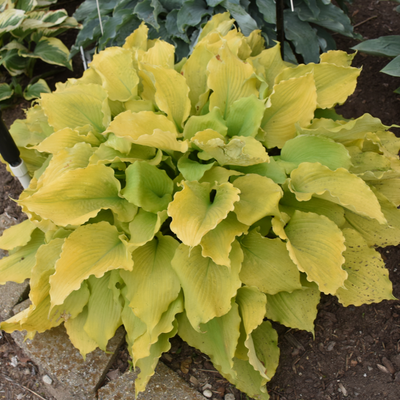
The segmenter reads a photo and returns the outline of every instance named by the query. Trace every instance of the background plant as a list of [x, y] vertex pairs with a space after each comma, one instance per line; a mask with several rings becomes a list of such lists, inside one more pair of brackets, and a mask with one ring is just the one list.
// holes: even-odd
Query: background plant
[[18, 199], [29, 219], [5, 231], [0, 240], [0, 246], [11, 254], [0, 261], [0, 282], [31, 280], [30, 307], [1, 324], [3, 331], [26, 330], [28, 337], [63, 323], [72, 342], [84, 356], [99, 346], [102, 350], [121, 324], [126, 328], [129, 352], [141, 372], [136, 381], [137, 392], [143, 391], [162, 353], [170, 348], [169, 339], [178, 333], [184, 340], [208, 355], [221, 374], [252, 398], [269, 399], [265, 386], [278, 366], [277, 334], [267, 318], [293, 328], [313, 332], [321, 292], [337, 296], [342, 305], [359, 305], [393, 298], [392, 288], [384, 262], [374, 247], [400, 244], [399, 195], [399, 140], [378, 119], [366, 114], [352, 121], [335, 114], [333, 107], [344, 102], [354, 90], [360, 70], [350, 66], [353, 56], [337, 50], [322, 54], [319, 64], [293, 65], [281, 60], [279, 45], [265, 50], [263, 37], [256, 30], [245, 36], [235, 29], [228, 13], [215, 15], [204, 28], [190, 57], [175, 65], [175, 47], [163, 41], [148, 39], [148, 28], [143, 24], [128, 37], [123, 47], [110, 47], [96, 55], [83, 77], [58, 84], [55, 92], [43, 95], [24, 120], [16, 121], [10, 129], [32, 174], [32, 183]]
[[[149, 39], [161, 38], [176, 46], [176, 57], [178, 61], [189, 54], [201, 31], [201, 27], [215, 14], [228, 11], [236, 20], [237, 25], [246, 36], [254, 30], [261, 29], [267, 47], [274, 47], [276, 39], [276, 6], [274, 0], [177, 0], [173, 1], [159, 0], [99, 0], [101, 19], [100, 23], [95, 0], [85, 0], [73, 15], [84, 26], [71, 50], [72, 55], [78, 53], [80, 47], [96, 46], [100, 50], [110, 46], [119, 46], [123, 44], [126, 37], [144, 21], [149, 27]], [[285, 59], [293, 62], [297, 62], [294, 52], [305, 62], [318, 62], [320, 51], [324, 52], [337, 48], [330, 32], [336, 32], [350, 37], [354, 35], [350, 20], [341, 8], [332, 4], [330, 0], [294, 0], [294, 13], [290, 9], [290, 0], [285, 0], [287, 7], [284, 13], [286, 38], [288, 41], [285, 45]], [[346, 1], [341, 1], [340, 6], [345, 7]]]
[[[0, 102], [3, 107], [9, 103], [4, 101], [14, 96], [23, 96], [28, 100], [38, 97], [41, 92], [51, 92], [42, 76], [38, 76], [32, 79], [34, 66], [38, 58], [49, 64], [62, 66], [72, 69], [72, 65], [69, 59], [69, 50], [57, 36], [68, 29], [75, 28], [79, 26], [76, 20], [68, 15], [64, 9], [50, 11], [48, 6], [55, 4], [58, 0], [0, 0], [0, 65], [5, 69], [0, 87]], [[23, 89], [21, 75], [26, 75], [30, 80], [27, 86]]]

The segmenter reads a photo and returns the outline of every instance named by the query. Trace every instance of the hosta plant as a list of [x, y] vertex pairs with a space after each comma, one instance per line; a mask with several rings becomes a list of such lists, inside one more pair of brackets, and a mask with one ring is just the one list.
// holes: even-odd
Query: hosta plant
[[[86, 47], [96, 45], [99, 50], [112, 46], [121, 46], [127, 36], [144, 21], [149, 27], [149, 39], [161, 38], [176, 46], [176, 62], [188, 55], [202, 30], [202, 26], [214, 15], [223, 12], [229, 12], [236, 20], [237, 25], [245, 35], [249, 35], [253, 30], [260, 29], [268, 47], [273, 47], [277, 38], [276, 31], [276, 0], [99, 0], [85, 0], [73, 15], [83, 26], [72, 49], [70, 54], [78, 54], [80, 46]], [[330, 32], [338, 33], [351, 37], [355, 36], [349, 17], [337, 6], [329, 0], [293, 0], [294, 10], [291, 10], [291, 0], [285, 0], [286, 9], [284, 12], [285, 30], [287, 42], [285, 48], [285, 59], [295, 61], [296, 57], [292, 50], [303, 58], [305, 62], [318, 62], [320, 52], [335, 49], [335, 42]], [[347, 1], [343, 0], [339, 3], [342, 9]], [[99, 19], [99, 12], [101, 16], [101, 27]]]
[[40, 59], [49, 64], [62, 66], [72, 69], [71, 61], [69, 59], [69, 50], [57, 36], [68, 29], [80, 27], [77, 21], [68, 15], [64, 9], [50, 11], [49, 6], [57, 2], [57, 0], [0, 0], [0, 65], [5, 69], [5, 78], [0, 85], [0, 101], [3, 102], [13, 96], [22, 95], [28, 100], [39, 96], [40, 92], [51, 92], [46, 83], [40, 76], [35, 78], [23, 89], [20, 82], [16, 77], [24, 75], [32, 79], [35, 60]]
[[137, 392], [143, 391], [162, 353], [170, 348], [169, 339], [176, 334], [209, 356], [221, 374], [254, 399], [268, 399], [267, 385], [278, 365], [277, 334], [270, 321], [276, 321], [291, 328], [313, 332], [321, 292], [337, 296], [342, 305], [359, 305], [394, 298], [387, 270], [375, 246], [397, 245], [400, 241], [400, 162], [397, 155], [400, 142], [379, 120], [368, 114], [346, 121], [332, 110], [354, 91], [360, 70], [350, 66], [353, 57], [339, 50], [322, 54], [320, 64], [296, 65], [281, 61], [279, 45], [266, 50], [259, 30], [245, 36], [234, 28], [228, 13], [215, 16], [205, 27], [189, 59], [174, 65], [174, 47], [161, 40], [148, 40], [148, 28], [143, 24], [128, 37], [123, 47], [110, 47], [96, 55], [83, 77], [58, 84], [55, 92], [43, 95], [22, 120], [15, 121], [10, 130], [33, 177], [30, 185], [17, 200], [29, 219], [7, 230], [0, 239], [0, 247], [9, 251], [9, 256], [0, 261], [0, 283], [30, 279], [30, 307], [0, 324], [4, 331], [26, 330], [28, 338], [63, 323], [71, 341], [84, 356], [99, 346], [103, 351], [118, 327], [124, 325], [133, 364], [141, 370], [135, 384]]

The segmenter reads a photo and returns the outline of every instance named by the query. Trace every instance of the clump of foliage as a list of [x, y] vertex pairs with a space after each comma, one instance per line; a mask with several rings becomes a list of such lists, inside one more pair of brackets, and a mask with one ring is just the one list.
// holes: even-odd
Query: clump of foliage
[[[246, 37], [254, 30], [260, 29], [268, 47], [273, 47], [277, 38], [276, 33], [276, 7], [275, 0], [177, 0], [173, 1], [161, 0], [107, 0], [98, 2], [99, 6], [103, 33], [101, 29], [96, 0], [85, 0], [73, 15], [83, 26], [71, 51], [72, 55], [78, 53], [80, 46], [86, 47], [96, 45], [99, 51], [110, 46], [119, 46], [123, 44], [126, 37], [144, 21], [149, 27], [149, 39], [162, 38], [176, 47], [176, 62], [188, 55], [201, 32], [203, 25], [215, 14], [228, 11], [236, 20], [237, 25]], [[334, 40], [329, 32], [335, 32], [351, 37], [355, 35], [349, 18], [339, 7], [332, 4], [330, 0], [294, 0], [294, 12], [291, 12], [291, 0], [285, 0], [287, 8], [284, 12], [286, 38], [288, 42], [284, 47], [286, 60], [296, 62], [294, 51], [303, 58], [304, 62], [318, 62], [320, 51], [324, 52], [336, 48]], [[345, 1], [341, 0], [340, 6], [345, 8]]]
[[175, 47], [164, 41], [148, 39], [148, 28], [143, 24], [119, 47], [110, 47], [96, 55], [81, 79], [70, 79], [50, 94], [43, 94], [24, 119], [16, 121], [10, 129], [32, 174], [32, 181], [18, 201], [29, 219], [5, 231], [0, 240], [0, 246], [11, 254], [0, 261], [0, 283], [30, 279], [30, 307], [0, 324], [3, 331], [26, 330], [28, 338], [63, 323], [70, 339], [84, 356], [99, 346], [103, 351], [118, 327], [124, 324], [129, 350], [140, 373], [135, 383], [137, 392], [143, 391], [162, 353], [170, 348], [169, 339], [177, 334], [190, 344], [208, 355], [221, 374], [254, 399], [269, 399], [265, 385], [275, 373], [279, 358], [277, 335], [269, 320], [276, 321], [289, 327], [313, 332], [321, 292], [337, 296], [342, 305], [359, 305], [394, 298], [384, 262], [374, 247], [400, 244], [400, 161], [398, 155], [400, 141], [378, 119], [366, 114], [354, 120], [345, 120], [331, 109], [353, 93], [360, 70], [350, 66], [353, 57], [339, 50], [321, 54], [320, 64], [294, 65], [281, 60], [279, 45], [266, 50], [260, 31], [252, 31], [248, 37], [237, 31], [228, 13], [215, 15], [204, 28], [190, 58], [174, 65]]
[[57, 0], [0, 0], [0, 65], [4, 67], [6, 74], [0, 86], [0, 101], [4, 107], [6, 100], [14, 96], [23, 96], [28, 100], [38, 97], [43, 92], [50, 92], [47, 83], [40, 76], [32, 79], [24, 89], [21, 84], [20, 75], [25, 75], [30, 79], [33, 75], [33, 71], [36, 60], [40, 59], [49, 64], [58, 65], [73, 69], [69, 57], [69, 50], [57, 36], [68, 29], [75, 28], [79, 26], [75, 18], [69, 17], [66, 11], [62, 9], [53, 11], [49, 10], [49, 6], [57, 2]]
[[[390, 35], [388, 36], [384, 36], [374, 39], [367, 40], [351, 48], [353, 49], [365, 53], [372, 55], [379, 56], [394, 58], [380, 71], [386, 74], [397, 77], [400, 77], [400, 35]], [[395, 94], [396, 93], [400, 94], [400, 87], [395, 90]], [[398, 10], [400, 13], [400, 5]]]

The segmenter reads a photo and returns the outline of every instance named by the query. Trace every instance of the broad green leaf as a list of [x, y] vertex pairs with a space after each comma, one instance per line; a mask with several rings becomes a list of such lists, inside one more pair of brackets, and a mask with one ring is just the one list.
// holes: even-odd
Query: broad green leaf
[[4, 284], [8, 281], [13, 281], [17, 283], [22, 283], [26, 279], [31, 277], [31, 273], [36, 261], [35, 257], [37, 251], [44, 242], [44, 236], [43, 232], [37, 229], [32, 232], [30, 241], [25, 246], [18, 248], [7, 257], [2, 258], [0, 261], [0, 284]]
[[159, 169], [155, 166], [143, 161], [136, 161], [126, 169], [126, 186], [121, 192], [122, 196], [127, 199], [130, 203], [142, 208], [146, 211], [154, 213], [167, 209], [168, 205], [172, 201], [173, 183], [164, 170]]
[[[50, 277], [50, 293], [52, 305], [62, 304], [65, 299], [73, 290], [77, 290], [80, 286], [82, 281], [93, 275], [100, 279], [108, 270], [120, 269], [131, 270], [133, 265], [132, 259], [128, 244], [125, 237], [119, 233], [115, 227], [106, 222], [98, 222], [100, 223], [86, 225], [78, 227], [66, 240], [60, 258], [56, 264], [56, 273]], [[72, 275], [71, 266], [75, 267]]]
[[204, 115], [199, 116], [193, 115], [186, 121], [183, 134], [185, 139], [190, 139], [195, 136], [197, 132], [203, 131], [207, 129], [210, 129], [217, 132], [221, 135], [226, 136], [228, 128], [227, 129], [226, 123], [222, 117], [221, 111], [217, 106], [208, 113]]
[[0, 83], [0, 101], [2, 101], [8, 99], [12, 97], [14, 93], [14, 91], [10, 85], [6, 83]]
[[[90, 218], [94, 217], [102, 209], [110, 209], [117, 214], [122, 221], [129, 222], [133, 217], [136, 212], [136, 207], [123, 198], [119, 196], [120, 184], [118, 180], [114, 177], [114, 173], [111, 168], [100, 165], [91, 165], [86, 168], [67, 171], [58, 178], [40, 189], [31, 196], [18, 202], [43, 218], [49, 219], [58, 225], [62, 226], [83, 224]], [[77, 182], [84, 182], [84, 192], [81, 185], [77, 185]]]
[[346, 260], [344, 267], [348, 274], [348, 279], [344, 282], [344, 287], [337, 290], [336, 295], [341, 303], [345, 306], [353, 305], [358, 306], [365, 304], [377, 303], [383, 300], [396, 300], [392, 293], [392, 284], [389, 278], [389, 274], [384, 262], [379, 253], [375, 250], [369, 247], [361, 235], [352, 229], [343, 229], [346, 240], [346, 250], [344, 254]]
[[296, 169], [292, 171], [289, 182], [289, 188], [296, 196], [297, 200], [302, 201], [306, 201], [310, 200], [312, 196], [336, 203], [360, 215], [376, 219], [379, 223], [384, 224], [386, 220], [381, 210], [380, 205], [375, 195], [362, 179], [352, 174], [343, 168], [339, 168], [334, 171], [318, 163], [312, 163], [304, 162]]
[[319, 64], [310, 63], [306, 65], [302, 64], [294, 68], [288, 68], [282, 71], [276, 79], [277, 83], [288, 80], [292, 78], [298, 78], [310, 73], [313, 75], [317, 92], [317, 106], [320, 108], [331, 108], [338, 104], [343, 104], [346, 100], [355, 90], [357, 79], [361, 71], [360, 69], [349, 67], [343, 67], [332, 64], [323, 63]]
[[42, 37], [32, 52], [22, 51], [24, 50], [19, 51], [19, 54], [24, 57], [39, 58], [45, 62], [49, 64], [58, 65], [66, 67], [72, 71], [72, 63], [69, 59], [69, 51], [67, 47], [62, 43], [60, 39], [52, 37]]
[[188, 96], [189, 88], [184, 77], [173, 69], [168, 69], [159, 67], [145, 66], [145, 71], [151, 75], [156, 89], [155, 96], [155, 101], [159, 109], [165, 112], [169, 119], [174, 122], [178, 129], [182, 131], [183, 124], [189, 116], [190, 110], [190, 101]]
[[50, 94], [43, 94], [41, 100], [41, 105], [48, 119], [50, 125], [57, 131], [67, 127], [74, 129], [90, 124], [96, 132], [103, 132], [105, 127], [109, 125], [111, 117], [107, 99], [107, 94], [101, 86], [93, 84], [84, 84], [67, 87], [61, 92], [54, 92]]
[[262, 237], [256, 230], [252, 230], [249, 234], [243, 237], [240, 241], [244, 256], [242, 268], [240, 272], [240, 279], [248, 286], [255, 286], [262, 292], [270, 294], [275, 294], [282, 291], [290, 292], [300, 288], [300, 275], [296, 266], [290, 258], [284, 242], [278, 238], [272, 239]]
[[178, 276], [184, 293], [185, 301], [185, 308], [188, 319], [195, 330], [199, 332], [203, 329], [199, 324], [204, 324], [216, 317], [220, 317], [226, 314], [231, 308], [231, 299], [235, 296], [238, 289], [241, 285], [239, 274], [243, 257], [242, 252], [238, 243], [234, 242], [230, 256], [231, 264], [231, 268], [215, 264], [211, 259], [202, 256], [200, 245], [191, 249], [182, 243], [178, 248], [172, 261], [172, 265]]
[[131, 51], [117, 47], [111, 47], [102, 51], [98, 54], [94, 55], [93, 60], [90, 65], [101, 77], [102, 81], [102, 85], [111, 100], [118, 100], [124, 102], [129, 100], [137, 94], [137, 87], [139, 80], [137, 73], [133, 67]]
[[19, 51], [22, 49], [14, 48], [13, 49], [7, 50], [0, 52], [1, 56], [1, 64], [7, 71], [11, 76], [15, 76], [23, 74], [28, 74], [28, 68], [29, 60], [19, 55]]
[[182, 174], [185, 180], [192, 181], [197, 181], [201, 179], [205, 173], [209, 170], [214, 166], [215, 162], [212, 162], [207, 164], [203, 164], [190, 158], [190, 154], [184, 154], [178, 161], [177, 165], [179, 170]]
[[[399, 50], [399, 55], [396, 57], [383, 68], [380, 72], [382, 72], [389, 75], [397, 77], [400, 77], [400, 52]], [[400, 39], [400, 34], [399, 36], [399, 41]]]
[[149, 334], [160, 320], [162, 315], [177, 297], [180, 291], [180, 284], [177, 276], [174, 270], [170, 265], [179, 244], [173, 237], [163, 236], [159, 234], [150, 242], [135, 250], [132, 254], [134, 265], [132, 271], [121, 271], [120, 274], [128, 288], [126, 296], [135, 315], [139, 318], [146, 324]]
[[201, 325], [201, 331], [197, 331], [193, 328], [189, 319], [185, 312], [177, 316], [179, 330], [178, 331], [179, 336], [190, 345], [198, 349], [209, 356], [214, 366], [223, 374], [231, 379], [236, 378], [236, 373], [232, 370], [233, 364], [233, 359], [240, 334], [240, 318], [237, 304], [233, 303], [229, 312], [220, 317], [216, 317], [206, 324]]
[[235, 205], [234, 211], [236, 214], [239, 221], [244, 224], [249, 226], [266, 216], [273, 215], [280, 215], [278, 204], [283, 194], [282, 190], [272, 179], [255, 174], [248, 174], [242, 177], [238, 177], [234, 182], [233, 185], [240, 190], [240, 199]]
[[203, 152], [198, 154], [199, 159], [208, 160], [212, 158], [216, 159], [220, 165], [234, 165], [247, 166], [267, 162], [269, 158], [265, 149], [259, 141], [252, 137], [240, 136], [233, 136], [226, 144], [224, 137], [217, 132], [207, 128], [205, 131], [199, 132], [191, 139], [192, 143], [205, 152]]
[[90, 296], [88, 304], [87, 303], [88, 312], [86, 321], [83, 327], [84, 331], [95, 341], [100, 349], [106, 352], [107, 343], [114, 335], [116, 330], [121, 324], [121, 316], [122, 306], [119, 301], [115, 301], [113, 291], [109, 289], [109, 286], [111, 274], [106, 272], [101, 278], [97, 278], [93, 275], [89, 276], [88, 283], [90, 291]]
[[286, 142], [296, 136], [296, 124], [307, 127], [314, 116], [314, 111], [317, 107], [316, 102], [317, 94], [312, 73], [286, 81], [282, 81], [275, 85], [268, 101], [261, 127], [265, 133], [263, 140], [267, 148], [277, 147], [282, 148]]
[[5, 230], [0, 238], [0, 248], [4, 250], [11, 250], [17, 247], [24, 246], [31, 240], [32, 233], [36, 229], [36, 225], [29, 220], [26, 220]]
[[258, 99], [253, 94], [252, 96], [241, 98], [231, 105], [228, 117], [226, 121], [226, 124], [228, 128], [228, 136], [250, 136], [255, 137], [258, 133], [261, 122], [263, 118], [265, 107], [264, 102]]
[[377, 56], [397, 57], [400, 53], [400, 43], [398, 35], [389, 35], [387, 36], [382, 36], [376, 39], [372, 39], [364, 41], [353, 47], [352, 49], [369, 54]]
[[207, 182], [213, 185], [216, 181], [219, 184], [225, 183], [229, 182], [231, 177], [234, 176], [239, 176], [244, 175], [240, 172], [218, 166], [213, 166], [210, 170], [206, 171], [203, 176], [200, 180], [199, 183]]
[[338, 288], [342, 286], [347, 277], [347, 273], [342, 268], [344, 261], [343, 253], [345, 249], [343, 234], [336, 224], [324, 216], [311, 213], [305, 213], [300, 211], [296, 211], [285, 228], [285, 232], [288, 238], [287, 247], [291, 259], [297, 266], [299, 270], [306, 273], [308, 282], [317, 282], [320, 291], [326, 294], [334, 294]]
[[314, 322], [318, 313], [317, 306], [320, 301], [320, 293], [317, 284], [308, 282], [304, 278], [303, 282], [304, 286], [291, 292], [282, 291], [273, 295], [267, 294], [266, 317], [282, 324], [289, 328], [305, 330], [314, 334]]
[[239, 200], [239, 190], [229, 183], [225, 183], [218, 185], [212, 185], [208, 182], [200, 183], [193, 181], [191, 182], [182, 182], [183, 189], [175, 194], [173, 201], [168, 205], [168, 214], [172, 219], [170, 226], [171, 229], [184, 244], [191, 247], [197, 246], [205, 234], [213, 229], [223, 220], [227, 217], [228, 213], [234, 209], [234, 203]]
[[40, 79], [35, 83], [27, 86], [24, 91], [23, 95], [26, 100], [32, 100], [40, 97], [42, 93], [50, 93], [51, 91], [46, 82], [44, 79]]
[[94, 147], [99, 145], [100, 143], [96, 136], [90, 132], [85, 135], [80, 134], [79, 131], [68, 128], [64, 128], [52, 134], [39, 143], [35, 148], [37, 151], [51, 153], [55, 154], [64, 149], [74, 147], [78, 143], [82, 142], [91, 144]]
[[153, 239], [155, 235], [159, 230], [161, 226], [168, 217], [166, 210], [157, 213], [153, 213], [145, 211], [144, 209], [140, 208], [137, 213], [132, 222], [129, 223], [129, 229], [131, 236], [129, 243], [133, 244], [135, 246], [142, 246], [149, 241]]
[[85, 324], [87, 320], [88, 312], [88, 307], [86, 306], [80, 314], [75, 318], [66, 320], [64, 324], [70, 340], [74, 346], [79, 350], [83, 358], [85, 359], [87, 354], [91, 352], [97, 348], [99, 344], [88, 335], [84, 329]]
[[258, 92], [256, 88], [257, 80], [253, 75], [254, 71], [250, 64], [245, 63], [232, 53], [225, 43], [220, 49], [217, 55], [210, 60], [207, 66], [208, 76], [207, 85], [212, 91], [210, 98], [210, 111], [215, 107], [220, 107], [225, 120], [230, 111], [230, 107], [236, 100], [253, 95], [257, 96]]
[[[346, 169], [350, 169], [351, 163], [351, 159], [348, 151], [345, 146], [330, 139], [323, 137], [300, 135], [286, 142], [281, 151], [281, 159], [294, 164], [294, 169], [303, 162], [318, 162], [334, 170], [341, 167]], [[291, 171], [287, 171], [289, 174]]]
[[232, 212], [230, 212], [227, 217], [222, 221], [212, 230], [205, 234], [200, 243], [203, 257], [209, 257], [218, 265], [224, 265], [230, 268], [231, 262], [229, 255], [232, 248], [232, 244], [236, 237], [247, 232], [248, 226], [238, 221], [236, 215]]

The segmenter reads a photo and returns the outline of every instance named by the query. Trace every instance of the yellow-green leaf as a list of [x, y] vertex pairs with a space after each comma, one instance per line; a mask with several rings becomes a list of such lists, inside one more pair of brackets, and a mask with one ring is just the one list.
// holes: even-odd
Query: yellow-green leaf
[[4, 250], [11, 250], [17, 247], [21, 246], [25, 246], [31, 239], [32, 233], [36, 228], [35, 224], [29, 220], [26, 220], [5, 230], [0, 238], [0, 248]]

